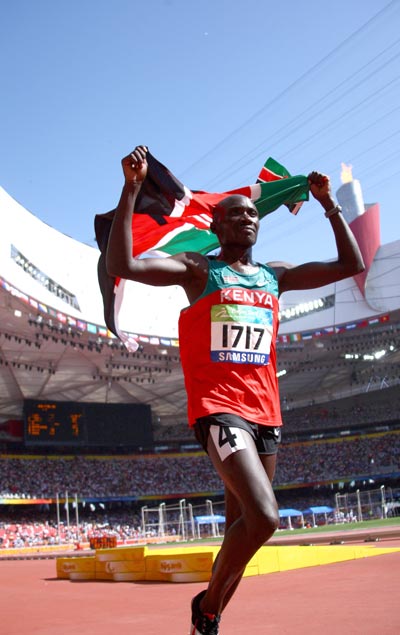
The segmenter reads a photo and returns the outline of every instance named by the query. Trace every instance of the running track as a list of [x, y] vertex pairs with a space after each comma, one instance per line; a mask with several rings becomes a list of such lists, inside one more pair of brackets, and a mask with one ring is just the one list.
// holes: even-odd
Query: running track
[[[400, 631], [400, 552], [339, 563], [245, 578], [231, 603], [224, 614], [220, 629], [221, 635], [253, 635], [273, 633], [292, 635], [398, 635]], [[121, 583], [96, 581], [78, 582], [56, 579], [56, 560], [0, 560], [0, 630], [3, 635], [188, 635], [190, 615], [189, 607], [192, 596], [204, 587], [203, 583], [182, 584], [146, 582]], [[379, 541], [378, 547], [400, 547], [400, 537]]]

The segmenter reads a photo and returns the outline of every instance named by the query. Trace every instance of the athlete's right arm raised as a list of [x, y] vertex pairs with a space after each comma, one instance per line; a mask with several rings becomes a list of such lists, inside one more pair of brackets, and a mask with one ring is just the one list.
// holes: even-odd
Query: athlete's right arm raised
[[[137, 259], [132, 256], [132, 216], [134, 212], [135, 202], [143, 181], [147, 174], [147, 162], [146, 158], [147, 148], [143, 146], [137, 146], [133, 152], [122, 160], [122, 164], [125, 180], [119, 203], [114, 216], [107, 249], [106, 260], [107, 271], [110, 275], [141, 282], [147, 284], [157, 286], [179, 285], [184, 287], [190, 296], [196, 295], [195, 287], [199, 285], [198, 277], [203, 278], [204, 274], [202, 265], [204, 257], [194, 253], [182, 253], [172, 257], [162, 258], [149, 258]], [[203, 283], [200, 279], [200, 288]]]

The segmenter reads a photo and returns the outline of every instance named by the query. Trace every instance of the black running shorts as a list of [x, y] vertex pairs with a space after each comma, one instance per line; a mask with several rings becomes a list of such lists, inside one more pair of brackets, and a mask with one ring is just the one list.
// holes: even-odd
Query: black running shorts
[[239, 428], [247, 431], [253, 439], [257, 448], [258, 454], [271, 455], [277, 454], [281, 440], [281, 427], [270, 426], [253, 423], [237, 415], [226, 413], [218, 413], [202, 417], [197, 419], [194, 428], [195, 437], [206, 452], [210, 428], [210, 426], [215, 425], [227, 428]]

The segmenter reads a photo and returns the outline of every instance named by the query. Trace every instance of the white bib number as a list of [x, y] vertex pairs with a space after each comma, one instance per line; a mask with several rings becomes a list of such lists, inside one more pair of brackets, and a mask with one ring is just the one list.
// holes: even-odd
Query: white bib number
[[270, 309], [251, 306], [235, 305], [217, 305], [212, 307], [211, 314], [211, 357], [212, 361], [265, 365], [269, 363], [269, 356], [271, 344], [273, 327], [273, 315]]

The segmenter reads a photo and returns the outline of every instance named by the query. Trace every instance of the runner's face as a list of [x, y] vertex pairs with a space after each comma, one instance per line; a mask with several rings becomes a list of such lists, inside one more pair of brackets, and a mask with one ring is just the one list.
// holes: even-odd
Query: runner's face
[[256, 243], [259, 226], [259, 218], [257, 209], [251, 200], [245, 196], [234, 195], [225, 199], [216, 207], [214, 215], [213, 228], [219, 240], [221, 245], [233, 244], [245, 247], [251, 247]]

